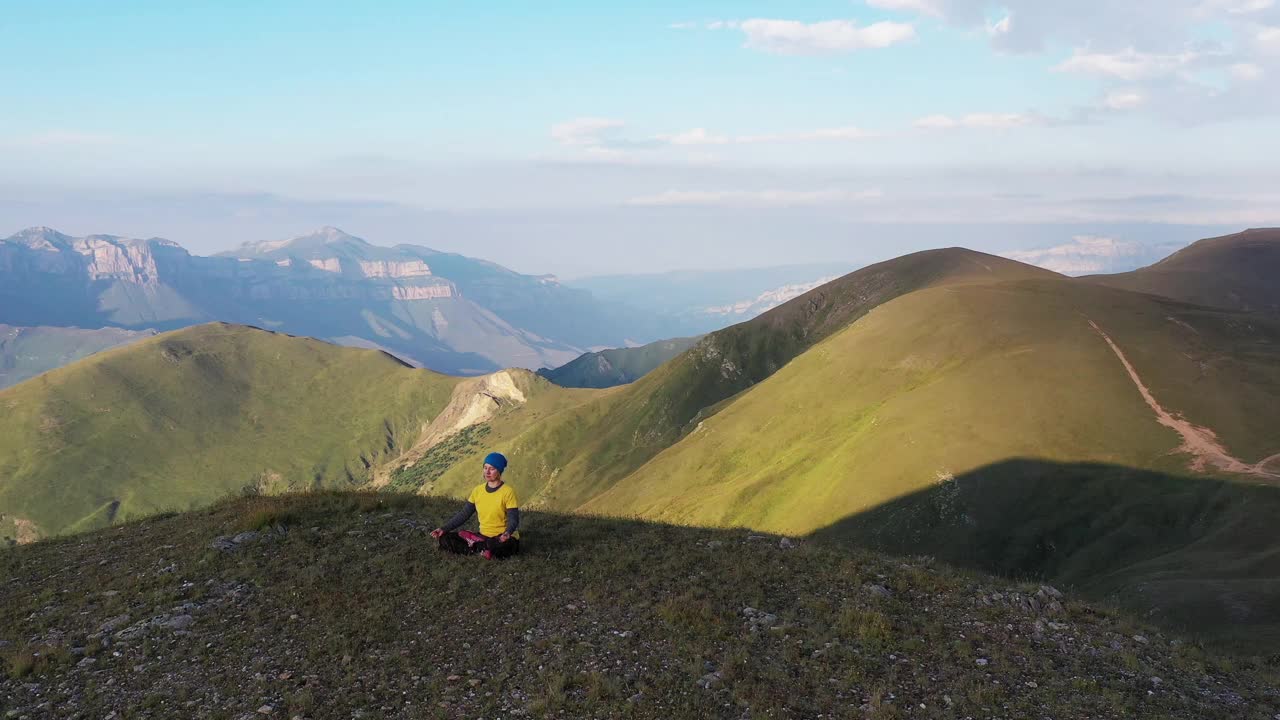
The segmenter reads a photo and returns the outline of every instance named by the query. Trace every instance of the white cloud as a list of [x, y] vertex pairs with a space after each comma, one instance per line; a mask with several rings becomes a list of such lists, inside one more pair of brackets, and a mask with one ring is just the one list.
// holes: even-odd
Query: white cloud
[[811, 23], [789, 20], [758, 18], [740, 21], [718, 21], [708, 24], [708, 29], [739, 29], [747, 36], [745, 47], [779, 55], [818, 55], [844, 53], [865, 49], [885, 48], [915, 38], [914, 26], [910, 24], [884, 21], [864, 26], [848, 20], [833, 20]]
[[1252, 63], [1237, 63], [1229, 66], [1229, 71], [1234, 78], [1244, 81], [1250, 81], [1259, 79], [1265, 74], [1264, 70], [1256, 64]]
[[1005, 15], [1001, 20], [987, 27], [987, 34], [993, 38], [1006, 35], [1012, 31], [1012, 15]]
[[1257, 13], [1272, 8], [1275, 4], [1275, 0], [1207, 0], [1200, 6], [1200, 12], [1204, 15], [1211, 15], [1217, 12], [1225, 12], [1232, 15], [1243, 15]]
[[833, 205], [874, 200], [884, 196], [880, 190], [850, 191], [833, 189], [812, 191], [774, 190], [756, 191], [729, 190], [723, 191], [689, 191], [669, 190], [659, 194], [634, 197], [626, 201], [626, 205], [646, 207], [671, 207], [692, 206], [715, 207], [803, 207]]
[[551, 136], [563, 145], [571, 146], [596, 147], [606, 144], [606, 135], [625, 126], [625, 122], [620, 120], [594, 117], [581, 117], [553, 125], [551, 129]]
[[917, 129], [932, 130], [968, 129], [1010, 129], [1042, 124], [1046, 121], [1039, 116], [1027, 114], [1009, 113], [972, 113], [957, 118], [942, 114], [927, 116], [916, 121], [914, 125]]
[[846, 126], [774, 133], [729, 136], [712, 133], [704, 128], [695, 128], [681, 133], [658, 135], [656, 140], [673, 145], [705, 145], [752, 144], [827, 141], [845, 141], [858, 140], [876, 137], [875, 133], [853, 126]]
[[1074, 275], [1132, 270], [1165, 256], [1174, 249], [1164, 245], [1150, 246], [1135, 242], [1128, 242], [1109, 237], [1080, 235], [1073, 237], [1072, 242], [1048, 248], [1014, 251], [1003, 253], [1004, 257], [1065, 274]]
[[936, 17], [942, 16], [943, 12], [938, 2], [931, 0], [867, 0], [868, 6], [886, 10], [915, 12], [925, 15]]
[[1175, 73], [1186, 68], [1205, 55], [1197, 52], [1185, 52], [1177, 54], [1159, 54], [1138, 52], [1132, 46], [1122, 51], [1114, 53], [1096, 53], [1076, 49], [1071, 57], [1052, 69], [1062, 72], [1073, 72], [1106, 76], [1130, 82], [1157, 78]]
[[731, 139], [725, 136], [712, 134], [703, 128], [695, 128], [684, 132], [673, 134], [658, 135], [657, 140], [674, 145], [721, 145], [731, 143]]
[[1269, 54], [1280, 54], [1280, 27], [1265, 26], [1258, 29], [1255, 36], [1255, 40], [1259, 50], [1264, 53]]
[[1142, 106], [1145, 101], [1145, 97], [1142, 93], [1130, 90], [1115, 90], [1108, 93], [1103, 101], [1103, 105], [1107, 108], [1113, 110], [1131, 110]]

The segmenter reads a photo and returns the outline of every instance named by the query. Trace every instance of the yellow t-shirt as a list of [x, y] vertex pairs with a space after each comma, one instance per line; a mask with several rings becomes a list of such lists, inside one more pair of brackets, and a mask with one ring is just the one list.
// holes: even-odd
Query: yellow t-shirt
[[[480, 533], [487, 537], [497, 537], [506, 531], [506, 510], [517, 509], [519, 505], [515, 491], [510, 485], [505, 483], [493, 492], [488, 491], [487, 483], [480, 483], [470, 494], [468, 501], [475, 505], [480, 526]], [[519, 539], [518, 530], [512, 537]]]

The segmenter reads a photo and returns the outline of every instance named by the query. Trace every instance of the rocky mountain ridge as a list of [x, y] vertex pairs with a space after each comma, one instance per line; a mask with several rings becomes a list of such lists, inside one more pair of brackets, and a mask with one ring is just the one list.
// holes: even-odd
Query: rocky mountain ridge
[[[210, 257], [194, 256], [173, 241], [100, 235], [73, 237], [46, 227], [31, 227], [0, 242], [0, 322], [18, 326], [153, 328], [167, 330], [217, 320], [268, 327], [348, 344], [382, 347], [416, 364], [454, 373], [474, 374], [511, 366], [535, 368], [567, 362], [591, 345], [624, 341], [609, 328], [617, 324], [588, 293], [563, 289], [543, 277], [523, 276], [491, 263], [446, 254], [420, 246], [379, 247], [331, 227], [288, 241], [245, 245], [237, 252]], [[555, 326], [524, 327], [529, 319], [511, 308], [568, 318]], [[450, 278], [443, 276], [431, 266], [437, 256], [448, 266]], [[582, 332], [573, 332], [576, 320], [584, 320]]]

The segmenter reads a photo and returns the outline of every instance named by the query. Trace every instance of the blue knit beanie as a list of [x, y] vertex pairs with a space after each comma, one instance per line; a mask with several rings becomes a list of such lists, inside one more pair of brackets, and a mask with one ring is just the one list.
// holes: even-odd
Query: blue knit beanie
[[493, 452], [487, 455], [484, 460], [484, 463], [492, 466], [500, 472], [505, 472], [507, 465], [507, 459], [501, 453]]

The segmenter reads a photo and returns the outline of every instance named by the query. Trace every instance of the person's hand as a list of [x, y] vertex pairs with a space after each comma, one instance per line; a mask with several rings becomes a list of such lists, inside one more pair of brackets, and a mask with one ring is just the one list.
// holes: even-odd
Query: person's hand
[[501, 543], [504, 543], [508, 541], [510, 537], [510, 533], [503, 532], [498, 538]]
[[430, 537], [437, 539], [443, 536], [444, 532], [442, 528], [436, 528], [430, 532]]

